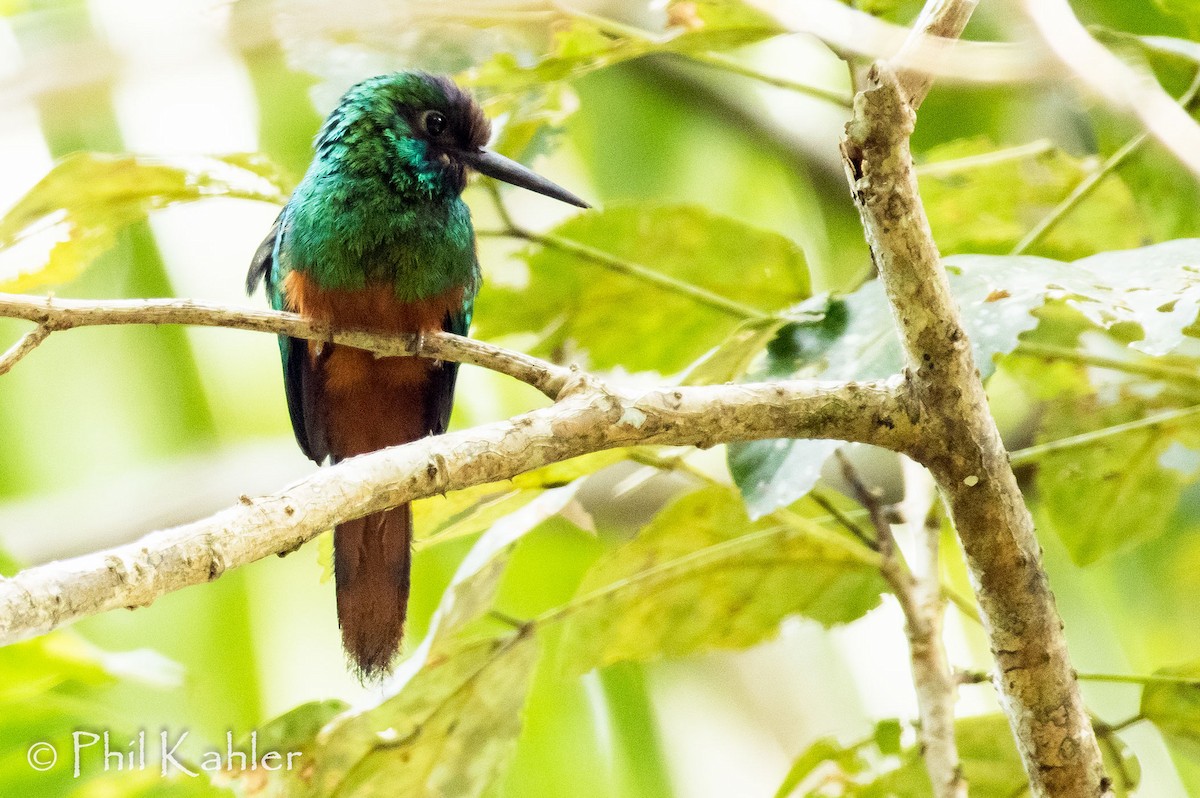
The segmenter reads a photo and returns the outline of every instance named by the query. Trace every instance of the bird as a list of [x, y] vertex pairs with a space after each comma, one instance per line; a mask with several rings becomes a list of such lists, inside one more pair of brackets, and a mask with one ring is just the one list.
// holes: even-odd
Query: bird
[[[481, 274], [470, 211], [461, 196], [471, 171], [583, 208], [590, 205], [558, 185], [487, 147], [492, 128], [476, 100], [448, 77], [412, 70], [371, 77], [348, 88], [315, 137], [313, 160], [251, 260], [245, 287], [251, 295], [262, 282], [271, 306], [337, 328], [420, 335], [434, 330], [468, 335]], [[293, 431], [302, 453], [320, 465], [445, 432], [450, 419], [458, 364], [414, 357], [379, 357], [361, 349], [279, 335], [284, 387]], [[338, 623], [350, 665], [364, 682], [381, 679], [391, 672], [402, 639], [410, 586], [412, 514], [408, 503], [337, 524], [334, 531], [334, 572]]]

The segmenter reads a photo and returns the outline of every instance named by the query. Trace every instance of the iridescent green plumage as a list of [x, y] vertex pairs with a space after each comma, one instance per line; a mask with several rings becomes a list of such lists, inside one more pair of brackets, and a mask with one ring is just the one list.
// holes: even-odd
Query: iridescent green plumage
[[317, 138], [315, 159], [285, 211], [285, 261], [276, 267], [309, 269], [324, 287], [357, 289], [368, 279], [391, 281], [401, 299], [414, 300], [443, 292], [452, 285], [478, 284], [478, 271], [474, 251], [474, 234], [468, 209], [460, 196], [463, 186], [463, 167], [447, 159], [419, 128], [421, 114], [432, 109], [444, 114], [453, 132], [451, 144], [465, 147], [485, 145], [490, 129], [476, 107], [450, 82], [411, 72], [369, 79], [353, 87], [330, 116]]
[[[415, 302], [462, 286], [462, 310], [446, 319], [444, 330], [466, 335], [480, 278], [470, 213], [460, 196], [465, 184], [465, 167], [447, 151], [477, 149], [486, 143], [491, 128], [471, 99], [449, 80], [417, 72], [404, 72], [367, 79], [348, 90], [316, 136], [314, 159], [253, 262], [246, 285], [251, 292], [258, 280], [265, 279], [272, 308], [291, 310], [282, 286], [292, 270], [304, 272], [321, 288], [351, 290], [381, 283], [390, 284], [398, 300]], [[284, 336], [279, 339], [290, 413], [300, 447], [316, 462], [339, 455], [324, 438], [326, 425], [321, 419], [316, 381], [303, 354], [305, 343]], [[451, 364], [442, 370], [441, 383], [429, 389], [443, 400], [431, 432], [444, 432], [449, 416], [457, 368]], [[441, 113], [448, 123], [442, 137], [432, 137], [421, 126], [430, 111]]]
[[[483, 149], [491, 129], [476, 104], [448, 79], [417, 72], [405, 72], [368, 79], [348, 90], [317, 136], [314, 161], [254, 257], [247, 279], [248, 291], [264, 280], [272, 308], [294, 311], [329, 324], [395, 333], [420, 333], [439, 329], [466, 336], [480, 277], [470, 213], [461, 198], [468, 168], [585, 207], [576, 197], [509, 160]], [[449, 418], [458, 365], [411, 358], [375, 358], [362, 350], [280, 337], [288, 406], [296, 437], [303, 451], [316, 462], [342, 459], [445, 431]], [[335, 570], [342, 639], [362, 675], [375, 676], [387, 671], [399, 644], [408, 592], [411, 518], [407, 504], [340, 523], [335, 530]]]

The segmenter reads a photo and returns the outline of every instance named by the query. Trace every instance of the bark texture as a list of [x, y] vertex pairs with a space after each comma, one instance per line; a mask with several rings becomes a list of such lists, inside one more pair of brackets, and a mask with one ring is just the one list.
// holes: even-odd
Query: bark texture
[[1033, 525], [987, 403], [987, 399], [919, 197], [909, 144], [915, 116], [902, 86], [886, 64], [874, 65], [865, 88], [856, 98], [855, 111], [842, 144], [847, 174], [874, 259], [890, 301], [906, 355], [909, 381], [921, 409], [921, 436], [910, 456], [929, 468], [946, 500], [968, 558], [996, 663], [996, 686], [1018, 742], [1035, 798], [1098, 798], [1108, 790], [1100, 753], [1069, 659], [1061, 622], [1042, 564]]
[[[217, 579], [224, 571], [276, 553], [291, 551], [335, 524], [417, 499], [479, 484], [504, 480], [543, 465], [600, 450], [645, 444], [711, 446], [725, 441], [773, 438], [784, 428], [802, 437], [847, 439], [897, 449], [908, 448], [915, 433], [908, 392], [899, 378], [877, 383], [791, 382], [658, 389], [641, 392], [619, 392], [581, 373], [568, 383], [555, 404], [505, 421], [438, 436], [352, 458], [319, 471], [277, 493], [259, 498], [242, 497], [236, 505], [207, 519], [150, 534], [133, 543], [97, 553], [30, 568], [0, 582], [0, 646], [43, 633], [83, 617], [116, 608], [147, 605], [168, 592]], [[462, 339], [466, 350], [479, 343]]]

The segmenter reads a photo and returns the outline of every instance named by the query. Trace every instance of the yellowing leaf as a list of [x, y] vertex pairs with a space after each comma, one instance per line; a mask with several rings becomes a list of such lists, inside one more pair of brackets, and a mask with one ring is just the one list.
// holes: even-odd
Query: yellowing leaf
[[790, 527], [766, 520], [751, 523], [735, 490], [715, 486], [685, 496], [670, 504], [633, 540], [600, 560], [587, 574], [574, 601], [563, 644], [563, 659], [570, 670], [582, 671], [620, 661], [683, 655], [712, 648], [742, 648], [774, 636], [782, 619], [798, 613], [827, 624], [849, 622], [875, 606], [885, 586], [872, 556], [856, 545], [816, 525]]
[[116, 234], [124, 227], [143, 218], [150, 211], [179, 203], [219, 196], [252, 199], [281, 204], [286, 198], [284, 179], [266, 160], [253, 156], [159, 158], [81, 152], [62, 158], [0, 221], [0, 291], [21, 292], [61, 285], [75, 278], [116, 242]]
[[[1006, 253], [1098, 166], [1098, 161], [1080, 160], [1053, 148], [1025, 158], [988, 161], [982, 158], [995, 149], [984, 139], [967, 139], [945, 144], [927, 153], [926, 174], [919, 175], [921, 194], [941, 253]], [[1136, 247], [1146, 241], [1147, 230], [1128, 187], [1116, 176], [1108, 176], [1085, 202], [1073, 209], [1035, 249], [1037, 253], [1069, 260], [1106, 250]], [[965, 169], [948, 169], [957, 159], [962, 159]]]
[[422, 668], [393, 696], [376, 707], [338, 719], [323, 730], [309, 752], [308, 766], [297, 773], [281, 773], [277, 778], [291, 786], [281, 794], [315, 796], [337, 795], [352, 798], [453, 795], [469, 798], [483, 794], [508, 762], [521, 726], [521, 714], [539, 652], [535, 636], [516, 633], [508, 637], [469, 643]]
[[562, 487], [627, 458], [625, 450], [615, 449], [595, 453], [548, 465], [514, 477], [510, 482], [485, 484], [413, 502], [414, 524], [418, 535], [417, 548], [478, 534], [503, 519], [520, 511], [545, 490]]
[[1175, 755], [1191, 760], [1200, 766], [1200, 662], [1192, 662], [1181, 666], [1156, 671], [1155, 676], [1176, 677], [1182, 679], [1195, 679], [1192, 683], [1182, 681], [1175, 683], [1164, 681], [1151, 682], [1144, 687], [1141, 702], [1140, 713], [1161, 731]]
[[[1049, 525], [1065, 544], [1074, 562], [1084, 566], [1119, 550], [1154, 538], [1163, 533], [1189, 480], [1187, 475], [1160, 462], [1175, 438], [1170, 425], [1160, 425], [1109, 436], [1090, 444], [1047, 454], [1038, 461], [1037, 483], [1038, 497]], [[1042, 423], [1055, 439], [1100, 429], [1140, 418], [1150, 412], [1143, 404], [1129, 400], [1115, 405], [1100, 405], [1093, 396], [1078, 400], [1053, 404]]]

